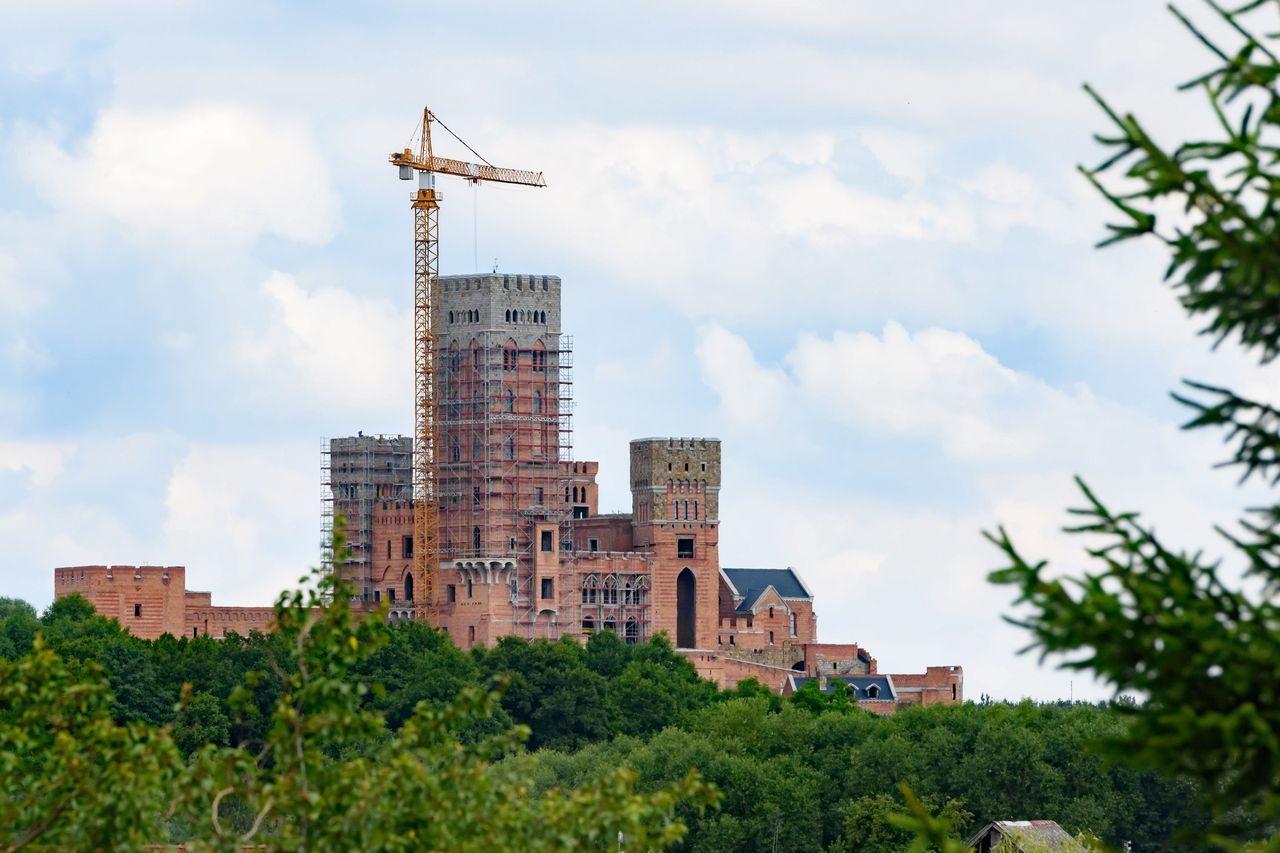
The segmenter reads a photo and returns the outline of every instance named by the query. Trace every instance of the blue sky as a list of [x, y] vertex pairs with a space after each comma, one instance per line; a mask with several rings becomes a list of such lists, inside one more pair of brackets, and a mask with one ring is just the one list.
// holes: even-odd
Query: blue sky
[[[601, 460], [604, 510], [626, 508], [626, 440], [643, 435], [714, 435], [723, 439], [722, 560], [727, 565], [795, 565], [816, 591], [822, 639], [864, 643], [890, 672], [963, 663], [970, 696], [1064, 696], [1070, 676], [1014, 654], [1025, 638], [1000, 621], [1010, 597], [983, 582], [998, 557], [979, 531], [1005, 522], [1030, 552], [1078, 569], [1079, 546], [1058, 534], [1078, 471], [1115, 504], [1142, 509], [1180, 544], [1203, 544], [1247, 502], [1228, 474], [1207, 468], [1222, 452], [1211, 437], [1182, 434], [1166, 391], [1186, 375], [1276, 398], [1277, 378], [1226, 347], [1214, 356], [1159, 283], [1164, 260], [1153, 246], [1093, 251], [1107, 212], [1073, 170], [1098, 155], [1089, 136], [1103, 125], [1078, 85], [1088, 79], [1168, 140], [1207, 126], [1199, 100], [1172, 90], [1208, 61], [1158, 4], [707, 2], [701, 4], [72, 2], [0, 3], [0, 528], [0, 593], [47, 605], [53, 566], [90, 562], [187, 564], [192, 582], [225, 603], [264, 604], [317, 558], [321, 437], [410, 429], [410, 211], [386, 153], [404, 146], [425, 102], [494, 163], [545, 171], [547, 190], [445, 184], [442, 272], [491, 268], [564, 277], [564, 326], [576, 345], [577, 457]], [[1076, 696], [1104, 695], [1077, 677]]]

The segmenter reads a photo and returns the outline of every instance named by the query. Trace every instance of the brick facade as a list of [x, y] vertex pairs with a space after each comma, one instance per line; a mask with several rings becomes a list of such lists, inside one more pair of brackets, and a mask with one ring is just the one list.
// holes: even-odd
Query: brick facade
[[[425, 619], [442, 629], [464, 650], [506, 637], [586, 639], [596, 631], [612, 630], [632, 643], [665, 633], [703, 675], [728, 688], [751, 676], [781, 692], [799, 675], [824, 679], [878, 676], [876, 660], [855, 644], [819, 644], [814, 596], [794, 569], [722, 569], [719, 556], [721, 445], [717, 438], [658, 437], [632, 440], [629, 449], [630, 513], [599, 514], [598, 462], [571, 459], [571, 349], [560, 328], [560, 278], [496, 273], [439, 278], [437, 385], [437, 459], [441, 560], [428, 584], [413, 576], [412, 438], [365, 434], [331, 440], [326, 446], [327, 518], [343, 516], [351, 552], [333, 568], [354, 584], [357, 609], [386, 608], [391, 620]], [[56, 595], [77, 591], [139, 636], [245, 633], [270, 626], [271, 608], [214, 607], [208, 593], [187, 592], [182, 567], [95, 567], [55, 569]], [[902, 704], [961, 701], [963, 677], [959, 667], [930, 667], [924, 674], [894, 676], [895, 699], [871, 702], [879, 713]]]
[[[427, 601], [413, 589], [411, 542], [414, 515], [405, 480], [388, 484], [408, 439], [340, 439], [369, 453], [378, 478], [362, 487], [342, 482], [346, 493], [377, 495], [359, 534], [370, 542], [364, 559], [348, 568], [369, 608], [387, 602], [391, 619], [426, 619], [446, 631], [461, 648], [492, 644], [505, 635], [553, 639], [568, 635], [584, 641], [595, 631], [612, 629], [631, 643], [664, 632], [704, 675], [727, 687], [752, 676], [781, 692], [792, 674], [858, 675], [876, 672], [876, 660], [855, 644], [819, 644], [813, 596], [794, 570], [721, 569], [719, 555], [721, 447], [718, 439], [661, 437], [633, 440], [629, 447], [630, 513], [599, 514], [599, 462], [570, 460], [571, 352], [560, 326], [560, 278], [496, 273], [440, 278], [440, 356], [437, 363], [442, 557]], [[930, 702], [951, 692], [925, 686], [929, 673], [903, 677], [904, 695]]]
[[180, 566], [97, 566], [60, 567], [54, 570], [55, 600], [77, 592], [92, 604], [99, 614], [114, 619], [136, 636], [146, 639], [155, 639], [165, 634], [176, 636], [224, 636], [230, 632], [246, 635], [255, 630], [268, 631], [274, 620], [274, 607], [213, 606], [209, 592], [187, 591], [185, 585], [185, 568]]

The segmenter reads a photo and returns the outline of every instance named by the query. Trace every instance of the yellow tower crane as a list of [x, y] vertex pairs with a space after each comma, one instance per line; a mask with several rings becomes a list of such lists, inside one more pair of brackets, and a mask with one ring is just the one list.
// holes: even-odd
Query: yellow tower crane
[[[424, 107], [417, 153], [410, 148], [390, 154], [389, 161], [398, 167], [400, 180], [410, 180], [417, 171], [420, 185], [410, 202], [414, 213], [414, 397], [415, 423], [412, 489], [414, 512], [414, 574], [419, 583], [418, 607], [429, 607], [433, 600], [434, 581], [440, 562], [440, 504], [437, 450], [438, 413], [436, 379], [439, 352], [436, 325], [438, 314], [438, 214], [443, 195], [435, 189], [435, 174], [459, 176], [473, 184], [485, 181], [544, 187], [545, 182], [540, 172], [495, 167], [446, 127], [429, 109]], [[479, 164], [434, 156], [430, 128], [433, 120], [483, 162]]]

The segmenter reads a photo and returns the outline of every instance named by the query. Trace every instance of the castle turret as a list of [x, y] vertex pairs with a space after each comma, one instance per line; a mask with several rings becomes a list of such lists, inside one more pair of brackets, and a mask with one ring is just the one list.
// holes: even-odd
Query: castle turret
[[719, 575], [718, 542], [718, 504], [721, 470], [720, 440], [711, 438], [648, 438], [633, 440], [630, 445], [631, 484], [633, 505], [633, 539], [637, 548], [653, 551], [657, 567], [653, 580], [654, 630], [667, 632], [679, 648], [716, 648]]

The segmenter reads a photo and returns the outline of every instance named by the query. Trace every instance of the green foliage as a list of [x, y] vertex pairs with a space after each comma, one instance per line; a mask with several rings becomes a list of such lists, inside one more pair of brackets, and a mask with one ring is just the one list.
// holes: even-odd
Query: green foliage
[[[894, 853], [909, 848], [918, 831], [917, 817], [910, 809], [906, 791], [901, 799], [885, 793], [862, 796], [847, 803], [842, 810], [845, 823], [845, 834], [837, 847], [854, 853]], [[941, 803], [932, 798], [924, 798], [921, 804], [930, 816], [934, 814], [946, 825], [939, 829], [947, 836], [956, 827], [968, 825], [974, 817], [959, 800], [951, 800]]]
[[821, 687], [818, 679], [814, 678], [807, 681], [789, 697], [792, 704], [815, 714], [827, 711], [835, 711], [865, 713], [858, 708], [856, 696], [851, 685], [841, 684], [836, 685], [829, 691], [824, 691]]
[[[1072, 511], [1081, 521], [1068, 530], [1089, 537], [1086, 552], [1098, 568], [1079, 577], [1050, 578], [1046, 563], [1025, 557], [1002, 528], [989, 537], [1008, 558], [1008, 566], [992, 574], [993, 582], [1015, 586], [1031, 615], [1014, 622], [1031, 631], [1034, 650], [1065, 657], [1066, 666], [1091, 671], [1117, 689], [1138, 691], [1148, 701], [1125, 709], [1132, 723], [1105, 740], [1102, 754], [1193, 781], [1213, 816], [1213, 826], [1185, 837], [1234, 849], [1270, 836], [1267, 849], [1280, 849], [1280, 713], [1280, 604], [1280, 504], [1253, 512], [1240, 533], [1221, 531], [1255, 585], [1232, 580], [1215, 559], [1167, 544], [1133, 512], [1115, 512], [1080, 481], [1086, 505]], [[1144, 236], [1160, 240], [1171, 253], [1167, 276], [1188, 315], [1205, 319], [1204, 331], [1219, 343], [1233, 335], [1265, 364], [1280, 356], [1280, 151], [1274, 141], [1280, 126], [1280, 59], [1248, 27], [1253, 11], [1280, 6], [1273, 0], [1255, 0], [1232, 12], [1208, 0], [1211, 13], [1236, 42], [1224, 49], [1177, 9], [1172, 12], [1215, 57], [1219, 65], [1183, 87], [1203, 92], [1219, 130], [1213, 138], [1187, 141], [1170, 148], [1158, 144], [1132, 114], [1120, 115], [1089, 88], [1115, 129], [1097, 139], [1110, 150], [1102, 165], [1082, 171], [1123, 216], [1103, 245]], [[1190, 394], [1174, 396], [1194, 410], [1186, 428], [1223, 427], [1234, 450], [1227, 463], [1274, 486], [1280, 482], [1280, 411], [1222, 388], [1189, 381]], [[1096, 804], [1081, 803], [1078, 812], [1096, 811]]]
[[15, 662], [0, 660], [0, 850], [12, 851], [34, 843], [45, 849], [102, 850], [136, 847], [162, 837], [168, 792], [180, 774], [179, 754], [167, 732], [136, 722], [119, 725], [111, 717], [112, 697], [97, 668], [72, 668], [39, 640], [29, 654]]
[[624, 738], [570, 752], [547, 750], [516, 758], [535, 790], [583, 785], [622, 765], [636, 772], [641, 790], [670, 783], [691, 767], [724, 794], [718, 809], [705, 815], [685, 814], [690, 834], [682, 846], [691, 850], [741, 850], [776, 849], [905, 849], [909, 833], [888, 817], [911, 813], [897, 789], [902, 782], [918, 793], [927, 810], [941, 810], [955, 833], [971, 833], [992, 816], [1034, 816], [1056, 819], [1071, 832], [1093, 831], [1116, 843], [1130, 839], [1137, 849], [1165, 849], [1174, 823], [1203, 824], [1205, 818], [1195, 804], [1195, 791], [1182, 782], [1120, 765], [1109, 767], [1085, 749], [1087, 743], [1121, 731], [1129, 723], [1109, 708], [1086, 705], [989, 704], [906, 709], [891, 717], [834, 709], [815, 712], [788, 702], [775, 709], [763, 698], [725, 700], [691, 714], [680, 728], [669, 728], [648, 739]]
[[36, 617], [36, 611], [31, 605], [18, 599], [0, 597], [0, 658], [12, 660], [26, 654], [32, 649], [40, 623]]
[[[217, 647], [265, 665], [230, 687], [226, 705], [240, 723], [234, 724], [213, 691], [227, 686], [210, 662], [218, 657], [211, 645], [166, 637], [152, 645], [121, 634], [115, 624], [96, 618], [75, 599], [50, 609], [46, 623], [70, 650], [104, 658], [121, 693], [114, 696], [97, 662], [68, 663], [41, 641], [17, 661], [0, 660], [0, 851], [31, 845], [67, 849], [123, 849], [171, 840], [185, 842], [190, 850], [237, 850], [247, 843], [267, 843], [272, 850], [490, 850], [496, 844], [522, 850], [574, 850], [625, 845], [633, 849], [662, 849], [681, 839], [686, 829], [675, 810], [695, 816], [718, 797], [693, 771], [639, 793], [634, 772], [616, 767], [571, 790], [547, 787], [533, 796], [519, 764], [493, 760], [519, 751], [528, 729], [485, 726], [500, 698], [497, 693], [446, 682], [427, 684], [424, 692], [447, 697], [443, 702], [420, 701], [394, 733], [387, 730], [379, 693], [357, 674], [394, 645], [382, 612], [363, 617], [350, 611], [350, 587], [318, 573], [313, 583], [276, 601], [277, 631], [268, 638], [229, 638]], [[432, 631], [412, 631], [399, 635], [400, 654], [470, 663]], [[163, 708], [163, 687], [176, 675], [188, 675], [175, 710]], [[255, 719], [252, 739], [230, 745], [234, 728]]]
[[[351, 672], [387, 645], [389, 629], [380, 618], [360, 618], [349, 610], [350, 589], [323, 576], [311, 590], [287, 595], [277, 603], [278, 633], [290, 665], [272, 659], [273, 672], [283, 685], [260, 751], [207, 746], [198, 753], [181, 802], [185, 818], [194, 825], [196, 846], [227, 850], [266, 834], [273, 849], [488, 850], [497, 838], [514, 849], [565, 850], [602, 845], [620, 835], [641, 849], [664, 847], [683, 835], [683, 825], [672, 816], [677, 802], [701, 807], [713, 801], [713, 792], [691, 773], [644, 797], [633, 792], [633, 776], [622, 770], [572, 792], [550, 791], [531, 799], [521, 775], [506, 764], [491, 765], [492, 758], [514, 751], [528, 733], [523, 727], [468, 742], [461, 736], [492, 711], [498, 696], [469, 688], [441, 708], [422, 702], [394, 737], [386, 737], [382, 714], [368, 706], [368, 686], [349, 677]], [[229, 812], [225, 824], [222, 804], [229, 800], [242, 806]]]
[[908, 809], [907, 814], [897, 813], [888, 814], [885, 819], [894, 826], [908, 834], [912, 842], [903, 849], [911, 853], [925, 853], [925, 851], [939, 851], [939, 853], [967, 853], [968, 847], [952, 837], [953, 825], [945, 818], [932, 815], [927, 807], [918, 800], [906, 785], [901, 785], [900, 790]]
[[681, 721], [689, 712], [715, 702], [718, 694], [714, 685], [698, 677], [692, 665], [662, 635], [640, 644], [628, 645], [611, 632], [599, 632], [584, 647], [569, 636], [555, 642], [539, 641], [529, 642], [516, 637], [504, 637], [492, 649], [474, 649], [473, 656], [480, 673], [487, 678], [507, 680], [501, 706], [513, 720], [531, 728], [531, 748], [573, 749], [612, 736], [649, 734]]

